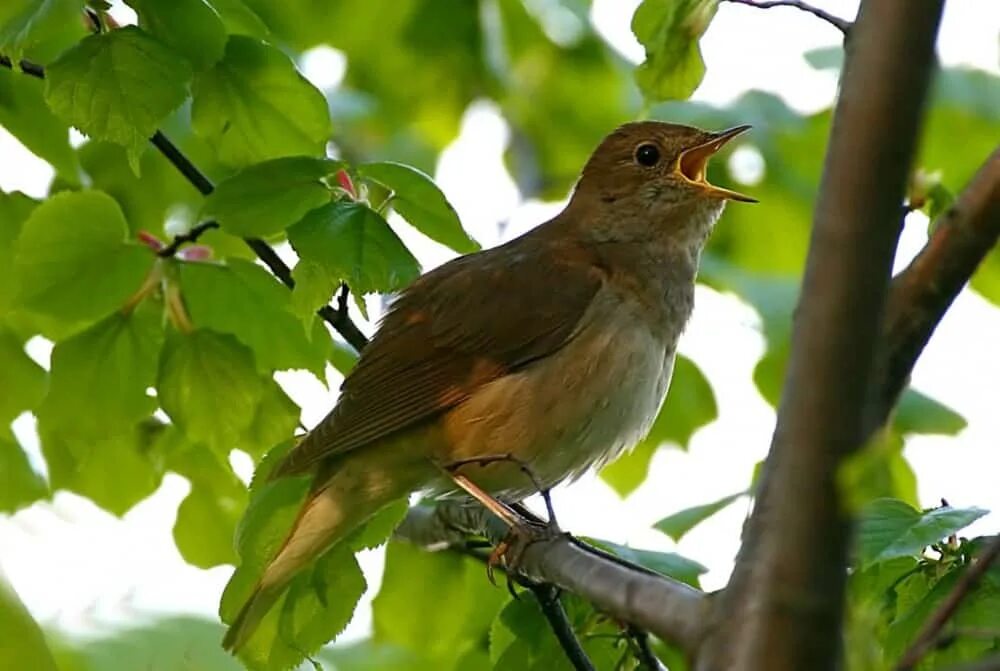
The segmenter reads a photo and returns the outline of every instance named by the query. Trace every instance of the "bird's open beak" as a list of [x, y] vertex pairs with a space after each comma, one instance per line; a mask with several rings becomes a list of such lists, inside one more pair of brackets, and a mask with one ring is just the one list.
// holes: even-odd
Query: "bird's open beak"
[[706, 171], [708, 160], [733, 138], [750, 129], [750, 125], [742, 125], [723, 131], [711, 134], [707, 141], [682, 151], [673, 170], [683, 179], [702, 188], [706, 195], [731, 200], [746, 202], [758, 202], [755, 198], [727, 189], [710, 184], [706, 178]]

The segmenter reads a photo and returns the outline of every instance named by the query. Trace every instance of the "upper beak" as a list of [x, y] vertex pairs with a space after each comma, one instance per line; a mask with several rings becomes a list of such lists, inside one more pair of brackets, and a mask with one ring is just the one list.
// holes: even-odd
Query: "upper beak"
[[706, 169], [708, 160], [732, 139], [750, 129], [750, 125], [742, 125], [720, 132], [710, 134], [707, 140], [681, 152], [674, 169], [675, 173], [688, 182], [700, 186], [709, 195], [720, 198], [748, 202], [759, 202], [755, 198], [727, 189], [710, 184], [706, 178]]

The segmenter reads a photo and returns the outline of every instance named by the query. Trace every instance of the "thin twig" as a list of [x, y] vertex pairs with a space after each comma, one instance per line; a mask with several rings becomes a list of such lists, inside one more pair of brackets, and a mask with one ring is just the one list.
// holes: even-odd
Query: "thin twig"
[[214, 190], [214, 186], [209, 178], [192, 163], [174, 143], [158, 129], [149, 140], [164, 156], [202, 195], [207, 196]]
[[[177, 146], [158, 129], [149, 140], [171, 164], [203, 195], [207, 196], [214, 190], [214, 186], [209, 178], [195, 166]], [[326, 304], [317, 310], [317, 314], [332, 326], [359, 353], [368, 342], [367, 338], [350, 318], [346, 309], [340, 311]], [[290, 269], [269, 244], [258, 238], [244, 238], [245, 243], [284, 285], [290, 289], [294, 287], [295, 283]], [[182, 244], [193, 241], [205, 231], [218, 226], [216, 222], [204, 222], [186, 233], [175, 236], [169, 245], [159, 252], [160, 256], [172, 256]], [[20, 71], [28, 75], [41, 79], [45, 78], [44, 68], [37, 64], [23, 60], [18, 63]], [[5, 56], [0, 56], [0, 66], [15, 69], [10, 59]]]
[[528, 586], [537, 599], [541, 610], [564, 652], [576, 671], [597, 671], [583, 649], [575, 633], [560, 599], [560, 590], [551, 584], [533, 583]]
[[195, 242], [199, 239], [202, 234], [209, 230], [219, 228], [219, 224], [215, 220], [211, 220], [198, 224], [185, 233], [175, 235], [169, 244], [158, 251], [157, 255], [161, 257], [170, 257], [174, 256], [182, 245]]
[[831, 14], [825, 11], [800, 0], [724, 0], [733, 3], [761, 9], [784, 6], [789, 7], [793, 7], [811, 14], [823, 20], [832, 25], [836, 28], [846, 37], [849, 33], [852, 26], [851, 22]]
[[1000, 534], [989, 543], [981, 555], [975, 559], [961, 576], [946, 598], [930, 617], [914, 642], [904, 654], [896, 667], [897, 671], [909, 671], [914, 668], [926, 653], [934, 647], [943, 628], [956, 612], [966, 597], [990, 567], [1000, 556]]
[[0, 55], [0, 66], [6, 67], [13, 70], [18, 69], [25, 74], [43, 80], [45, 76], [43, 67], [28, 61], [22, 60], [18, 63], [18, 67], [16, 69], [9, 57]]
[[640, 665], [640, 668], [644, 671], [662, 671], [663, 666], [653, 652], [650, 645], [648, 633], [631, 625], [627, 626], [627, 636], [634, 642], [636, 650], [636, 658]]
[[[570, 661], [578, 671], [594, 671], [594, 668], [578, 639], [560, 599], [560, 589], [554, 585], [532, 581], [514, 571], [500, 567], [508, 579], [532, 591], [538, 601], [541, 611], [548, 621], [553, 632]], [[460, 543], [448, 543], [444, 549], [476, 560], [485, 564], [489, 563], [489, 554], [477, 551], [473, 541], [465, 541]], [[485, 543], [485, 548], [490, 545]], [[518, 596], [515, 592], [514, 597]]]

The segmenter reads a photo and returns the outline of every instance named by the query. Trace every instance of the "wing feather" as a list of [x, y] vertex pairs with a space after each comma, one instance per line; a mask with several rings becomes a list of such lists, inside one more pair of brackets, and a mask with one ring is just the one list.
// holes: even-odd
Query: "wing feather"
[[555, 250], [557, 243], [536, 240], [525, 246], [523, 237], [503, 247], [456, 259], [418, 279], [392, 306], [378, 331], [343, 384], [341, 397], [332, 412], [287, 455], [274, 474], [300, 473], [326, 457], [352, 450], [433, 418], [465, 401], [482, 385], [517, 370], [561, 348], [573, 337], [576, 328], [605, 278], [599, 266], [579, 250]]

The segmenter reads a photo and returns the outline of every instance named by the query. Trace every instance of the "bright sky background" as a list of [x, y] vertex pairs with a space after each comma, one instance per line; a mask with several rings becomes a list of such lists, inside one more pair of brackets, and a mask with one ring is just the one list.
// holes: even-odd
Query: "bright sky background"
[[[705, 587], [723, 586], [736, 550], [745, 507], [735, 506], [695, 530], [677, 546], [649, 526], [667, 514], [744, 489], [753, 465], [766, 454], [775, 415], [752, 385], [751, 370], [763, 351], [759, 318], [736, 298], [699, 287], [694, 317], [681, 342], [680, 351], [694, 359], [710, 378], [720, 406], [721, 418], [695, 435], [688, 453], [665, 448], [655, 456], [649, 481], [625, 503], [594, 476], [556, 490], [553, 498], [563, 529], [652, 549], [676, 550], [709, 566]], [[193, 613], [215, 618], [218, 598], [232, 568], [200, 570], [186, 564], [176, 550], [170, 532], [177, 506], [189, 488], [184, 479], [170, 474], [157, 493], [118, 520], [77, 496], [63, 493], [10, 517], [0, 516], [0, 566], [41, 623], [82, 636], [100, 636], [117, 623], [150, 620], [163, 613]], [[955, 439], [927, 437], [909, 440], [905, 453], [917, 471], [923, 505], [936, 505], [943, 496], [954, 505], [977, 505], [1000, 512], [1000, 444], [1000, 413], [996, 412], [996, 380], [1000, 379], [1000, 312], [966, 290], [943, 322], [914, 372], [912, 383], [965, 415], [970, 426]], [[839, 44], [839, 33], [827, 24], [792, 8], [757, 10], [724, 3], [702, 43], [708, 74], [693, 99], [722, 105], [752, 87], [776, 93], [802, 112], [826, 107], [836, 90], [834, 76], [812, 70], [801, 56], [806, 50]], [[492, 103], [474, 103], [463, 121], [462, 134], [441, 158], [436, 177], [472, 234], [487, 246], [499, 243], [498, 222], [507, 221], [502, 240], [527, 230], [558, 211], [561, 205], [522, 201], [501, 160], [508, 130]], [[1000, 3], [977, 0], [949, 1], [939, 41], [939, 54], [944, 65], [969, 64], [1000, 74]], [[0, 128], [0, 189], [42, 197], [52, 176], [51, 169]], [[627, 58], [638, 62], [643, 56], [628, 27], [637, 0], [594, 0], [593, 17], [601, 32]], [[305, 426], [316, 424], [332, 406], [340, 379], [330, 371], [330, 391], [307, 374], [285, 373], [278, 379], [302, 407]], [[324, 88], [334, 86], [343, 74], [344, 59], [331, 49], [317, 49], [302, 61], [305, 75]], [[428, 268], [445, 261], [453, 254], [400, 224], [397, 228]], [[923, 243], [926, 221], [914, 216], [903, 233], [897, 265], [905, 264]], [[816, 0], [815, 4], [847, 18], [855, 14], [856, 0]], [[37, 445], [30, 416], [15, 422], [16, 434], [29, 446]], [[382, 566], [378, 552], [368, 554], [363, 563], [372, 585]], [[363, 608], [346, 636], [364, 635], [371, 619]], [[982, 533], [1000, 529], [1000, 513], [983, 518], [972, 531]], [[29, 352], [47, 365], [48, 347], [35, 341]], [[129, 11], [118, 6], [116, 15], [127, 19]]]

